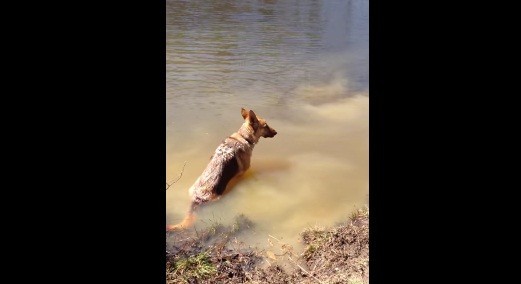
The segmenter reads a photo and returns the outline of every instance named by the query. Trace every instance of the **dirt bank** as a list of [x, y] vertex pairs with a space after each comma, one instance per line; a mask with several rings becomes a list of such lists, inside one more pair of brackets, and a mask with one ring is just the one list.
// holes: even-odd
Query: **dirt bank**
[[360, 209], [353, 213], [344, 223], [332, 228], [321, 228], [317, 227], [304, 229], [301, 235], [305, 248], [301, 251], [296, 251], [290, 246], [271, 236], [273, 250], [262, 250], [255, 248], [247, 247], [238, 240], [239, 233], [249, 230], [254, 227], [254, 223], [242, 215], [236, 217], [233, 224], [229, 226], [224, 226], [218, 223], [210, 224], [203, 230], [188, 230], [183, 232], [167, 233], [167, 254], [166, 271], [167, 283], [353, 283], [369, 283], [369, 209]]

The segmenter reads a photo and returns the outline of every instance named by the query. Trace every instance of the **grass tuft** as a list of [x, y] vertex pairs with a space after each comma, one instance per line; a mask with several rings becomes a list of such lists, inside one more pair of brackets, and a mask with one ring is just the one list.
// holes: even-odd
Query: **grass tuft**
[[217, 272], [217, 270], [210, 260], [209, 252], [203, 252], [193, 256], [179, 260], [174, 263], [174, 269], [173, 274], [181, 277], [188, 282], [188, 279], [203, 279], [207, 278], [211, 276]]

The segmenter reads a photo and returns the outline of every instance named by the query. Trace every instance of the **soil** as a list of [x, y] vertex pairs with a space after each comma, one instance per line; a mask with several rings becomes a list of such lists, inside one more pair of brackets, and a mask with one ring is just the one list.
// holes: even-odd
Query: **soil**
[[355, 211], [344, 223], [332, 228], [324, 228], [316, 227], [303, 229], [301, 237], [305, 246], [303, 251], [294, 251], [292, 247], [279, 241], [273, 237], [275, 246], [279, 246], [281, 253], [244, 246], [237, 239], [239, 234], [254, 227], [254, 223], [243, 215], [237, 216], [231, 226], [224, 226], [218, 223], [212, 224], [203, 230], [188, 230], [167, 233], [167, 252], [166, 273], [167, 283], [329, 283], [350, 283], [365, 284], [369, 283], [369, 210], [366, 208]]

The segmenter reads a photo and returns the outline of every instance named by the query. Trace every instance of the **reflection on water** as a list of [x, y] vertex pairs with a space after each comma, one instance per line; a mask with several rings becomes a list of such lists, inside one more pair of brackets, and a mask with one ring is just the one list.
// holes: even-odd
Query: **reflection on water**
[[239, 213], [243, 213], [258, 225], [250, 238], [252, 244], [265, 244], [267, 234], [280, 237], [289, 242], [297, 240], [298, 234], [305, 226], [317, 224], [330, 225], [342, 220], [356, 207], [367, 203], [368, 189], [368, 0], [323, 1], [305, 0], [285, 1], [223, 0], [219, 1], [197, 0], [167, 0], [167, 76], [166, 80], [167, 142], [167, 180], [176, 179], [184, 164], [188, 160], [181, 179], [167, 191], [167, 222], [174, 223], [181, 219], [189, 204], [187, 190], [203, 170], [213, 152], [222, 140], [239, 128], [242, 122], [240, 107], [250, 107], [278, 131], [277, 136], [271, 139], [262, 139], [253, 152], [251, 169], [227, 196], [203, 209], [199, 215], [200, 222], [211, 219], [228, 223]]

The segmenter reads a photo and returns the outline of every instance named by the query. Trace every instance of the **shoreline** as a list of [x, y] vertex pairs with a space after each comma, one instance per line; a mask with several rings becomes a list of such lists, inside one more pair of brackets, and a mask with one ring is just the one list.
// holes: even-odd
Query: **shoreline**
[[255, 247], [248, 247], [238, 240], [238, 235], [251, 229], [256, 225], [244, 215], [237, 215], [232, 225], [226, 226], [216, 222], [201, 230], [188, 230], [179, 232], [167, 233], [166, 283], [170, 284], [177, 283], [350, 283], [365, 284], [369, 283], [369, 208], [355, 210], [344, 222], [336, 226], [327, 228], [319, 227], [304, 228], [299, 235], [305, 248], [296, 250], [291, 246], [269, 235], [271, 247], [267, 249], [259, 249]]

